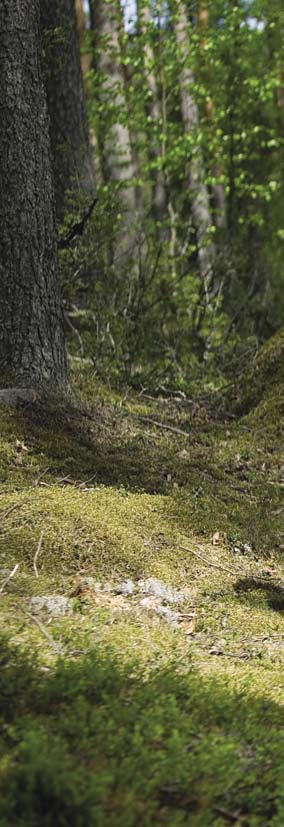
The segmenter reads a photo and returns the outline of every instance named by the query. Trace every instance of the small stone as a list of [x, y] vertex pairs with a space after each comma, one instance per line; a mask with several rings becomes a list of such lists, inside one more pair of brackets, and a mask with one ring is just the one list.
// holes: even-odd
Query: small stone
[[133, 581], [129, 579], [119, 584], [118, 585], [115, 589], [115, 593], [117, 594], [121, 594], [126, 596], [133, 595], [135, 591], [135, 585]]
[[154, 596], [167, 603], [175, 603], [180, 604], [185, 601], [185, 596], [184, 592], [173, 587], [167, 585], [153, 576], [145, 580], [139, 580], [137, 585], [140, 592]]
[[178, 458], [182, 460], [186, 460], [189, 459], [190, 455], [188, 451], [186, 449], [182, 449], [178, 454]]
[[155, 614], [159, 615], [164, 621], [171, 624], [176, 628], [178, 628], [180, 618], [180, 614], [174, 611], [166, 606], [160, 604], [157, 599], [152, 596], [144, 597], [140, 602], [140, 606], [144, 609], [151, 611]]
[[156, 605], [153, 598], [151, 597], [144, 597], [140, 602], [140, 606], [143, 608], [150, 609], [154, 610]]
[[36, 614], [40, 612], [45, 612], [53, 617], [63, 616], [72, 614], [72, 606], [69, 599], [64, 596], [58, 595], [54, 595], [44, 596], [40, 596], [32, 597], [30, 601], [29, 607], [32, 613]]
[[252, 548], [250, 544], [248, 543], [244, 543], [243, 548], [244, 553], [249, 554], [253, 553], [252, 552]]
[[159, 615], [168, 623], [173, 624], [174, 624], [177, 628], [180, 617], [179, 613], [174, 611], [166, 606], [161, 605], [156, 607], [155, 612]]
[[33, 402], [37, 401], [38, 397], [35, 391], [31, 388], [19, 388], [16, 387], [12, 388], [5, 388], [0, 390], [0, 404], [11, 406], [15, 406], [19, 403], [24, 402]]

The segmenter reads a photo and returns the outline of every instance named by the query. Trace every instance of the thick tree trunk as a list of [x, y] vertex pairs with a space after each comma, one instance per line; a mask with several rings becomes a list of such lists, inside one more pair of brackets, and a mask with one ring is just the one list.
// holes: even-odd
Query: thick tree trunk
[[[189, 181], [189, 191], [191, 202], [192, 221], [196, 232], [198, 258], [200, 273], [207, 291], [212, 280], [214, 256], [214, 247], [210, 238], [213, 223], [211, 213], [208, 189], [204, 181], [205, 174], [201, 149], [197, 144], [193, 152], [190, 164]], [[192, 70], [188, 64], [189, 43], [187, 10], [182, 0], [178, 0], [175, 4], [175, 13], [173, 17], [173, 22], [178, 50], [181, 63], [180, 80], [181, 109], [185, 133], [193, 133], [198, 129], [199, 123], [198, 109], [192, 93], [194, 78]]]
[[40, 0], [41, 21], [44, 37], [45, 67], [47, 95], [50, 120], [50, 133], [56, 196], [56, 212], [58, 220], [62, 221], [68, 202], [68, 193], [81, 194], [90, 200], [94, 193], [94, 175], [88, 137], [88, 131], [85, 111], [78, 30], [76, 17], [75, 0]]
[[61, 304], [57, 269], [56, 242], [47, 109], [42, 75], [39, 18], [39, 0], [1, 0], [0, 13], [0, 110], [0, 223], [1, 227], [0, 246], [0, 386], [39, 386], [51, 383], [58, 384], [65, 381], [66, 373]]

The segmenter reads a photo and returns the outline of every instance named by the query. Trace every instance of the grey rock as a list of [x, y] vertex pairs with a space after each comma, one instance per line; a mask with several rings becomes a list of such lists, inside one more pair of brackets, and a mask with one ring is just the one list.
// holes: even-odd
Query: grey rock
[[82, 584], [84, 588], [91, 589], [98, 591], [102, 589], [102, 585], [100, 581], [97, 581], [94, 577], [90, 576], [87, 576], [82, 578]]
[[157, 606], [155, 611], [159, 615], [168, 623], [174, 625], [177, 629], [180, 618], [180, 614], [167, 607], [168, 606], [158, 605], [160, 606]]
[[158, 598], [164, 602], [169, 603], [180, 604], [185, 601], [185, 596], [184, 592], [168, 585], [161, 581], [153, 577], [151, 577], [145, 580], [139, 580], [137, 585], [140, 592], [146, 594], [151, 595]]
[[143, 608], [154, 610], [156, 609], [157, 604], [154, 598], [150, 596], [148, 597], [146, 597], [141, 600], [139, 605]]
[[166, 606], [160, 604], [157, 599], [152, 596], [148, 596], [143, 598], [140, 602], [140, 606], [144, 609], [151, 611], [156, 614], [160, 616], [164, 621], [172, 625], [177, 629], [180, 618], [179, 612], [176, 612]]
[[115, 593], [117, 594], [121, 594], [125, 596], [129, 596], [134, 594], [135, 592], [135, 585], [133, 581], [129, 579], [128, 580], [121, 582], [115, 589]]
[[34, 402], [39, 398], [35, 392], [32, 388], [15, 388], [5, 388], [0, 390], [0, 405], [15, 406], [20, 402]]
[[45, 612], [52, 617], [58, 617], [72, 614], [72, 605], [69, 599], [61, 595], [50, 595], [46, 596], [36, 596], [31, 598], [29, 606], [32, 613], [36, 614], [41, 612]]

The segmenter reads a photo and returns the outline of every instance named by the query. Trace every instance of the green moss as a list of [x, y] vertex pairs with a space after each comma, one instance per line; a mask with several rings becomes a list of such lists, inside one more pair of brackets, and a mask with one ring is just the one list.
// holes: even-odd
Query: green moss
[[235, 813], [240, 823], [260, 827], [264, 824], [279, 827], [283, 824], [283, 776], [284, 742], [281, 710], [265, 696], [250, 697], [248, 691], [232, 694], [225, 682], [202, 681], [191, 671], [181, 676], [171, 667], [151, 674], [146, 681], [135, 664], [123, 667], [110, 656], [91, 655], [79, 662], [59, 663], [54, 673], [44, 675], [30, 659], [2, 643], [0, 685], [2, 704], [2, 718], [0, 778], [0, 825], [12, 824], [16, 827], [32, 827], [36, 824], [82, 827], [112, 827], [161, 824], [177, 827], [190, 823], [194, 827], [227, 825], [227, 812]]
[[[150, 400], [126, 390], [119, 393], [98, 383], [90, 371], [75, 369], [72, 392], [64, 399], [39, 402], [17, 409], [0, 408], [0, 568], [11, 570], [19, 562], [19, 569], [0, 597], [1, 624], [18, 649], [5, 657], [7, 681], [17, 677], [23, 645], [37, 654], [40, 666], [27, 666], [27, 676], [10, 702], [16, 713], [23, 709], [23, 728], [9, 720], [9, 744], [3, 729], [0, 780], [10, 792], [5, 798], [0, 823], [29, 827], [41, 820], [48, 788], [53, 792], [45, 826], [60, 803], [62, 825], [133, 824], [192, 824], [198, 827], [227, 824], [220, 810], [240, 811], [244, 825], [270, 823], [275, 827], [283, 824], [278, 779], [281, 771], [282, 745], [277, 706], [283, 702], [284, 618], [282, 549], [284, 544], [281, 382], [268, 380], [264, 395], [242, 420], [216, 421], [205, 407], [164, 399]], [[127, 599], [113, 588], [122, 580], [153, 576], [185, 590], [184, 616], [176, 629], [142, 606], [138, 595]], [[36, 621], [30, 607], [31, 596], [73, 593], [75, 583], [87, 574], [110, 590], [87, 588], [71, 599], [72, 615]], [[105, 707], [88, 693], [91, 680], [97, 688], [106, 682]], [[271, 752], [265, 757], [267, 729], [273, 727]], [[53, 678], [58, 645], [64, 661]], [[43, 539], [35, 576], [34, 559], [41, 534]], [[270, 770], [273, 750], [280, 756], [275, 771]], [[155, 672], [171, 663], [170, 677]], [[48, 761], [47, 732], [50, 732], [52, 761]], [[126, 665], [134, 657], [140, 664], [140, 671]], [[98, 740], [93, 735], [101, 716], [103, 721]], [[36, 771], [34, 758], [43, 755], [40, 772]], [[119, 730], [118, 717], [125, 714], [123, 733]], [[212, 545], [213, 533], [219, 532], [219, 545]], [[272, 716], [262, 717], [262, 702]], [[245, 735], [241, 734], [241, 715], [245, 721]], [[140, 723], [135, 730], [132, 708]], [[243, 788], [240, 773], [250, 780]], [[20, 791], [26, 784], [28, 791], [24, 800]], [[194, 667], [198, 677], [186, 674]], [[121, 756], [130, 754], [129, 765]], [[111, 688], [110, 673], [116, 675]], [[154, 749], [155, 764], [149, 756]]]
[[[245, 414], [255, 408], [263, 400], [268, 396], [276, 400], [280, 399], [281, 403], [281, 411], [283, 417], [284, 391], [284, 331], [280, 330], [275, 336], [268, 340], [259, 351], [252, 363], [239, 379], [238, 383], [228, 395], [227, 400], [227, 404], [239, 414]], [[269, 409], [270, 418], [272, 418], [272, 413]]]

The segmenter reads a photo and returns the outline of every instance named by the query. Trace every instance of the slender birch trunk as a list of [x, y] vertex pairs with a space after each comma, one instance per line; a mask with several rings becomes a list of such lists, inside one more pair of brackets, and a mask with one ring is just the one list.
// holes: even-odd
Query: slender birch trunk
[[[148, 104], [148, 109], [151, 120], [152, 134], [150, 152], [154, 160], [159, 160], [162, 156], [163, 152], [163, 148], [158, 138], [159, 131], [163, 128], [163, 115], [159, 95], [157, 80], [155, 72], [155, 58], [153, 50], [149, 40], [149, 33], [152, 21], [150, 5], [149, 0], [139, 0], [138, 9], [138, 21], [139, 33], [143, 39], [144, 61], [144, 69], [146, 82], [148, 86], [150, 94]], [[162, 170], [158, 169], [154, 171], [153, 192], [153, 204], [155, 214], [158, 220], [162, 220], [165, 214], [167, 207], [167, 197], [165, 177]]]
[[119, 8], [116, 0], [109, 2], [105, 0], [90, 0], [90, 14], [96, 52], [95, 69], [100, 72], [102, 78], [101, 85], [101, 94], [102, 100], [110, 100], [117, 113], [117, 117], [112, 124], [106, 137], [103, 149], [104, 163], [107, 178], [122, 185], [120, 191], [120, 196], [124, 207], [131, 211], [135, 210], [135, 189], [131, 184], [131, 180], [134, 176], [130, 134], [127, 126], [120, 117], [126, 106], [124, 87], [124, 81], [120, 58], [119, 27]]
[[117, 197], [120, 208], [119, 225], [114, 231], [112, 248], [110, 252], [110, 262], [119, 278], [127, 277], [129, 282], [137, 276], [138, 267], [137, 256], [137, 221], [139, 205], [137, 201], [134, 181], [136, 172], [132, 151], [130, 131], [124, 117], [127, 106], [123, 70], [121, 61], [120, 38], [121, 14], [119, 0], [90, 0], [90, 16], [95, 48], [94, 69], [100, 76], [100, 87], [99, 96], [102, 103], [109, 106], [111, 122], [103, 137], [97, 136], [101, 154], [104, 181], [117, 185]]
[[[208, 189], [204, 181], [205, 173], [201, 148], [196, 144], [192, 155], [188, 180], [191, 205], [192, 221], [196, 234], [199, 267], [205, 288], [205, 293], [209, 290], [213, 275], [214, 253], [214, 246], [211, 239], [211, 233], [213, 224]], [[198, 109], [192, 91], [194, 80], [193, 72], [188, 63], [188, 58], [190, 45], [188, 33], [188, 21], [186, 7], [182, 0], [176, 0], [174, 8], [173, 23], [178, 51], [181, 64], [180, 75], [180, 90], [182, 118], [185, 132], [194, 134], [197, 130], [199, 125]]]
[[[214, 114], [214, 102], [211, 98], [206, 101], [205, 112], [207, 118], [210, 125], [210, 131], [213, 150], [213, 154], [211, 170], [214, 178], [218, 178], [222, 172], [222, 165], [220, 157], [220, 151], [216, 139], [216, 126]], [[221, 182], [216, 182], [212, 184], [212, 191], [214, 210], [214, 221], [218, 229], [225, 230], [227, 226], [226, 207], [226, 198], [224, 186]], [[197, 15], [197, 19], [200, 35], [200, 47], [203, 58], [203, 66], [206, 61], [207, 32], [209, 23], [209, 15], [207, 6], [204, 0], [200, 0]]]

